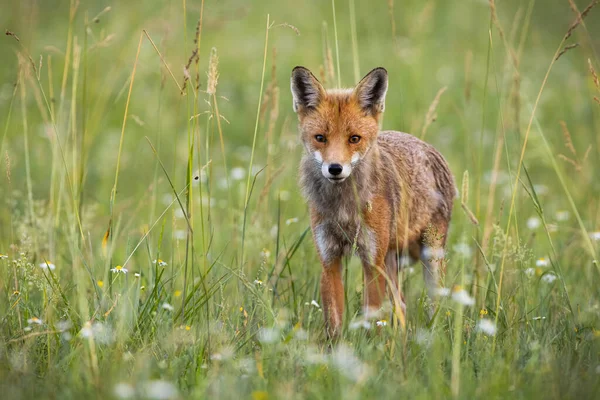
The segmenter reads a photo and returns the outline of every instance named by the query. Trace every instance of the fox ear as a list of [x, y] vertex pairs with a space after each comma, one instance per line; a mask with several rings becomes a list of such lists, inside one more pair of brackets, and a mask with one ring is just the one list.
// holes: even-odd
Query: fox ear
[[317, 107], [323, 98], [325, 91], [323, 87], [313, 74], [306, 68], [298, 66], [292, 70], [291, 83], [291, 89], [293, 97], [293, 107], [295, 112], [301, 111], [304, 109], [313, 109]]
[[387, 71], [383, 68], [379, 67], [374, 69], [370, 72], [359, 82], [354, 91], [361, 107], [368, 113], [372, 115], [376, 115], [384, 111], [385, 105], [385, 98], [388, 86], [388, 78]]

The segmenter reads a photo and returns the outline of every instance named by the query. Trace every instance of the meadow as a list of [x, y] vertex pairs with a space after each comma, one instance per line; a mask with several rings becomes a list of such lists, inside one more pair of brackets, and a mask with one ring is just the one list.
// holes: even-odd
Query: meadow
[[[462, 0], [202, 1], [0, 0], [0, 58], [0, 397], [7, 399], [152, 398], [296, 399], [363, 398], [597, 398], [600, 388], [600, 179], [600, 7], [597, 0]], [[301, 147], [289, 86], [291, 69], [298, 64], [312, 69], [327, 88], [354, 86], [370, 69], [383, 65], [389, 72], [389, 88], [382, 128], [406, 131], [436, 146], [447, 159], [459, 187], [446, 249], [445, 295], [431, 321], [420, 265], [406, 266], [400, 274], [407, 306], [406, 319], [365, 320], [361, 315], [362, 271], [356, 258], [345, 260], [346, 313], [343, 336], [336, 344], [327, 341], [319, 295], [320, 264], [311, 238], [308, 211], [297, 184]]]

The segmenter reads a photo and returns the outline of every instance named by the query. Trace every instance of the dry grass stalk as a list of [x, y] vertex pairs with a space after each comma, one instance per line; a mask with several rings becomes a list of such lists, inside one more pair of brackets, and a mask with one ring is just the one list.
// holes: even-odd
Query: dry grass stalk
[[[588, 63], [591, 75], [592, 75], [593, 82], [598, 91], [600, 92], [600, 81], [598, 76], [594, 68], [590, 59], [588, 59]], [[600, 99], [597, 95], [592, 98], [600, 105]]]
[[559, 52], [555, 59], [556, 60], [557, 60], [564, 54], [568, 51], [579, 46], [579, 43], [575, 43], [570, 45], [565, 46], [561, 52]]
[[392, 0], [388, 0], [388, 8], [390, 17], [392, 36], [392, 38], [395, 44], [396, 41], [396, 27], [394, 15], [394, 1]]
[[218, 63], [219, 61], [217, 53], [217, 50], [214, 46], [211, 50], [209, 61], [209, 66], [207, 74], [208, 78], [207, 83], [207, 87], [206, 92], [211, 95], [215, 95], [219, 77], [218, 68]]
[[17, 42], [20, 42], [20, 40], [18, 36], [14, 33], [11, 30], [10, 32], [7, 28], [7, 30], [5, 30], [5, 34], [8, 36], [10, 36], [14, 38]]
[[437, 119], [437, 115], [436, 110], [442, 95], [447, 89], [447, 87], [442, 87], [437, 93], [427, 112], [424, 123], [421, 133], [420, 138], [423, 139], [430, 125]]
[[275, 27], [281, 27], [288, 28], [294, 31], [298, 37], [299, 36], [302, 35], [297, 27], [286, 22], [283, 23], [276, 25], [272, 26]]
[[462, 183], [461, 202], [461, 206], [466, 215], [469, 219], [473, 225], [479, 225], [479, 222], [474, 214], [468, 206], [469, 188], [469, 176], [468, 169], [464, 171]]
[[575, 148], [572, 141], [571, 135], [564, 121], [560, 121], [561, 126], [565, 142], [565, 147], [568, 149], [572, 156], [572, 158], [567, 156], [563, 154], [559, 154], [558, 157], [568, 163], [574, 166], [574, 167], [578, 172], [582, 170], [582, 165], [586, 160], [588, 156], [591, 149], [590, 145], [586, 151], [586, 152], [582, 161], [580, 161]]
[[465, 55], [465, 86], [464, 91], [465, 101], [469, 102], [471, 95], [471, 88], [472, 84], [471, 77], [472, 62], [473, 56], [472, 50], [469, 49]]
[[508, 45], [506, 37], [503, 29], [498, 19], [497, 14], [495, 0], [489, 0], [489, 4], [491, 13], [492, 22], [496, 27], [503, 42], [510, 55], [514, 65], [517, 66], [518, 64], [518, 58], [511, 46]]
[[5, 155], [6, 174], [6, 175], [8, 183], [10, 184], [11, 182], [11, 163], [8, 151], [7, 152], [6, 150]]
[[578, 13], [577, 17], [570, 27], [565, 35], [564, 40], [568, 39], [572, 34], [575, 29], [581, 24], [582, 24], [584, 19], [588, 14], [600, 1], [600, 0], [594, 0], [582, 11], [584, 12], [579, 13], [576, 6], [573, 2], [570, 2], [570, 5], [573, 10]]

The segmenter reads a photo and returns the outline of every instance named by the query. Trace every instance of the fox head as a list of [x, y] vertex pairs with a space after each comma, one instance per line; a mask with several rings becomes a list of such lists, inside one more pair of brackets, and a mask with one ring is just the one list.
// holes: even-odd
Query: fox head
[[367, 74], [354, 89], [334, 90], [325, 90], [321, 84], [309, 70], [303, 67], [297, 67], [292, 70], [291, 85], [294, 111], [298, 114], [301, 137], [309, 157], [313, 157], [323, 176], [332, 183], [341, 182], [348, 178], [354, 169], [367, 154], [376, 141], [379, 130], [379, 119], [384, 109], [384, 101], [388, 85], [387, 72], [384, 68], [376, 68]]

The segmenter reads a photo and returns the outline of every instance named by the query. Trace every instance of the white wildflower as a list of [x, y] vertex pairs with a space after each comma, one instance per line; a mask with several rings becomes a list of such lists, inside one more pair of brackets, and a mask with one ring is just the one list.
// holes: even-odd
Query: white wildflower
[[185, 214], [181, 208], [177, 208], [174, 213], [175, 217], [175, 218], [179, 219], [183, 219], [185, 218]]
[[157, 264], [161, 267], [166, 267], [168, 264], [164, 261], [160, 259], [156, 260], [157, 259], [153, 260], [153, 264]]
[[472, 252], [471, 248], [468, 244], [464, 243], [459, 243], [453, 246], [453, 250], [464, 258], [470, 258], [472, 254]]
[[145, 382], [143, 386], [144, 388], [145, 397], [150, 399], [159, 400], [166, 400], [176, 398], [178, 397], [178, 391], [176, 387], [170, 382], [163, 380], [153, 380]]
[[72, 326], [72, 325], [71, 321], [67, 320], [62, 320], [56, 323], [56, 329], [62, 332], [63, 332], [70, 329]]
[[310, 304], [315, 307], [318, 308], [320, 308], [320, 305], [314, 300], [312, 300]]
[[246, 171], [244, 168], [240, 167], [236, 167], [231, 170], [230, 175], [232, 180], [240, 180], [244, 179], [246, 175]]
[[134, 273], [134, 276], [137, 277], [141, 277], [141, 274], [139, 273]]
[[255, 279], [254, 282], [254, 284], [258, 286], [262, 286], [264, 285], [263, 281], [259, 279]]
[[547, 194], [549, 190], [547, 185], [541, 184], [534, 184], [534, 189], [537, 195], [543, 195]]
[[452, 294], [452, 300], [453, 300], [458, 303], [467, 306], [471, 306], [475, 304], [475, 299], [469, 295], [469, 293], [463, 289], [457, 289], [459, 290], [454, 290]]
[[348, 378], [354, 381], [364, 381], [370, 374], [370, 369], [368, 365], [364, 363], [353, 353], [352, 349], [345, 345], [342, 344], [337, 347], [332, 355], [332, 361], [334, 366], [340, 370], [340, 372]]
[[549, 265], [549, 261], [547, 258], [543, 257], [536, 260], [536, 266], [541, 267], [546, 267]]
[[308, 340], [309, 336], [308, 332], [304, 329], [302, 328], [300, 328], [295, 331], [294, 336], [295, 339], [300, 341], [304, 341]]
[[533, 268], [526, 268], [524, 272], [526, 275], [531, 277], [532, 276], [535, 274], [535, 269]]
[[433, 337], [433, 333], [429, 329], [425, 329], [419, 328], [416, 333], [416, 337], [415, 338], [416, 342], [420, 345], [428, 346], [432, 341]]
[[290, 192], [286, 190], [281, 190], [279, 193], [279, 199], [282, 201], [288, 201], [291, 197]]
[[296, 217], [288, 219], [285, 222], [286, 225], [288, 226], [294, 223], [296, 223], [300, 220]]
[[368, 321], [364, 319], [356, 319], [349, 324], [349, 329], [351, 330], [364, 329], [369, 330], [371, 327], [371, 323]]
[[387, 320], [384, 319], [376, 321], [376, 325], [380, 327], [388, 326], [386, 325], [388, 324]]
[[123, 267], [119, 265], [115, 266], [117, 267], [111, 269], [112, 272], [117, 274], [120, 273], [126, 274], [128, 271], [128, 269]]
[[222, 348], [220, 352], [218, 352], [214, 353], [210, 356], [211, 360], [220, 361], [224, 361], [229, 359], [233, 357], [234, 353], [234, 349], [230, 347], [226, 346], [227, 347]]
[[114, 393], [116, 397], [123, 399], [129, 399], [134, 397], [135, 395], [135, 390], [130, 384], [121, 382], [121, 383], [116, 384], [113, 389], [113, 393]]
[[541, 220], [537, 217], [531, 217], [526, 221], [527, 226], [530, 230], [534, 230], [538, 228], [541, 224]]
[[306, 363], [309, 364], [315, 365], [316, 364], [325, 364], [327, 361], [327, 356], [320, 352], [315, 348], [311, 346], [307, 349], [305, 359]]
[[80, 336], [84, 338], [93, 338], [97, 343], [107, 344], [111, 343], [114, 339], [114, 335], [109, 325], [102, 323], [98, 321], [92, 323], [91, 321], [87, 321], [84, 325], [80, 332]]
[[261, 328], [258, 333], [258, 338], [261, 343], [273, 343], [279, 340], [280, 336], [279, 330], [274, 328]]
[[4, 259], [8, 259], [8, 255], [1, 253], [0, 254], [0, 260]]
[[42, 323], [44, 322], [40, 319], [36, 317], [33, 317], [27, 320], [27, 321], [29, 325], [35, 324], [40, 325], [44, 324]]
[[56, 268], [54, 264], [48, 261], [42, 263], [41, 264], [40, 262], [39, 267], [43, 269], [48, 269], [48, 268], [53, 271]]
[[554, 282], [557, 278], [557, 277], [555, 274], [551, 273], [546, 273], [548, 274], [544, 274], [541, 279], [546, 283], [550, 283]]
[[589, 235], [592, 240], [596, 241], [600, 241], [600, 231], [595, 231], [597, 232], [591, 232]]
[[442, 297], [446, 297], [450, 295], [451, 291], [449, 288], [441, 287], [435, 289], [435, 294], [438, 296]]
[[270, 250], [263, 248], [260, 254], [262, 259], [266, 261], [267, 260], [268, 260], [271, 254]]
[[489, 336], [494, 336], [496, 333], [497, 329], [495, 324], [492, 320], [488, 319], [480, 319], [477, 325], [477, 329], [485, 334]]
[[170, 304], [165, 302], [166, 303], [163, 303], [161, 307], [166, 310], [171, 312], [174, 311], [174, 307]]

